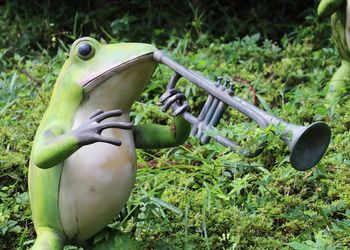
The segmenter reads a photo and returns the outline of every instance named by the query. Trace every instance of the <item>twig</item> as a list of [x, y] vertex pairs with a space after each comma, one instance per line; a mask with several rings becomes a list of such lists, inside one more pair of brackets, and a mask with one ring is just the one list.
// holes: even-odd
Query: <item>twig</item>
[[30, 74], [26, 69], [22, 68], [20, 68], [19, 71], [27, 76], [34, 84], [34, 85], [39, 86], [40, 86], [44, 83], [43, 82], [42, 80], [39, 80], [35, 78], [31, 75]]
[[242, 78], [237, 76], [234, 76], [232, 77], [233, 81], [247, 85], [249, 90], [252, 94], [252, 101], [254, 105], [258, 105], [259, 103], [258, 98], [257, 100], [256, 92], [255, 88], [251, 85], [251, 81]]
[[34, 85], [34, 89], [37, 93], [42, 102], [44, 102], [44, 100], [37, 88], [38, 86], [40, 87], [43, 83], [43, 81], [37, 79], [30, 74], [27, 70], [23, 68], [19, 68], [19, 71], [27, 76]]

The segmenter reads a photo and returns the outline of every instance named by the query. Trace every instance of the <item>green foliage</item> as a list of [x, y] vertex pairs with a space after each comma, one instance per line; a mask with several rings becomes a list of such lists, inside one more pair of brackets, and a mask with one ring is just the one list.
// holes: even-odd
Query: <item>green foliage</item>
[[[316, 1], [293, 0], [293, 1], [275, 0], [272, 5], [269, 0], [239, 0], [222, 3], [218, 1], [203, 0], [197, 1], [175, 1], [170, 4], [165, 0], [155, 2], [134, 0], [128, 1], [106, 0], [84, 1], [71, 1], [67, 0], [55, 1], [32, 1], [7, 0], [0, 2], [0, 31], [2, 35], [0, 42], [0, 48], [7, 48], [12, 52], [19, 52], [27, 53], [41, 47], [47, 48], [49, 52], [54, 53], [58, 47], [71, 42], [78, 37], [86, 35], [97, 36], [102, 34], [110, 40], [115, 41], [128, 41], [151, 42], [169, 47], [176, 47], [178, 43], [183, 43], [189, 48], [207, 45], [216, 38], [226, 42], [247, 34], [259, 33], [265, 38], [276, 40], [283, 35], [288, 34], [287, 40], [297, 36], [298, 32], [295, 32], [295, 25], [304, 23], [306, 17], [314, 12]], [[312, 30], [320, 44], [328, 37], [327, 33], [319, 34]], [[310, 23], [316, 19], [306, 20]]]
[[[16, 2], [7, 2], [1, 6], [0, 21], [3, 37], [0, 52], [0, 166], [0, 246], [6, 249], [25, 249], [31, 245], [35, 237], [30, 211], [26, 177], [31, 145], [36, 129], [47, 106], [54, 82], [67, 54], [67, 47], [71, 40], [83, 34], [88, 34], [109, 41], [132, 40], [156, 42], [178, 62], [211, 78], [222, 76], [235, 82], [237, 95], [290, 122], [302, 125], [321, 120], [328, 122], [333, 129], [332, 143], [326, 155], [316, 168], [300, 173], [289, 166], [287, 148], [271, 131], [278, 135], [280, 128], [256, 129], [247, 118], [232, 109], [228, 109], [217, 130], [251, 148], [266, 137], [269, 143], [262, 155], [253, 159], [247, 159], [231, 152], [214, 142], [202, 146], [192, 137], [181, 147], [168, 149], [137, 151], [138, 170], [135, 188], [128, 203], [108, 229], [95, 237], [94, 243], [105, 249], [104, 244], [138, 246], [151, 249], [344, 249], [350, 245], [350, 188], [348, 167], [350, 162], [349, 113], [350, 101], [345, 97], [331, 117], [323, 105], [324, 87], [339, 63], [336, 51], [329, 39], [329, 26], [315, 17], [309, 8], [302, 14], [309, 16], [302, 25], [289, 25], [283, 32], [275, 26], [268, 28], [266, 18], [254, 27], [254, 19], [265, 7], [261, 4], [245, 9], [248, 20], [234, 20], [238, 17], [227, 15], [230, 5], [220, 7], [217, 0], [210, 5], [222, 9], [223, 17], [215, 21], [215, 15], [193, 5], [185, 9], [189, 15], [179, 14], [186, 28], [184, 34], [168, 29], [167, 24], [157, 26], [155, 20], [172, 20], [171, 11], [180, 12], [176, 3], [169, 13], [152, 12], [156, 7], [151, 5], [146, 13], [150, 23], [146, 25], [138, 16], [137, 1], [131, 1], [131, 6], [137, 6], [134, 13], [121, 4], [118, 16], [100, 23], [96, 21], [110, 15], [114, 8], [107, 8], [100, 12], [95, 9], [87, 14], [74, 11], [72, 3], [57, 9], [54, 16], [49, 18], [54, 6], [43, 5], [21, 12], [13, 10], [24, 8]], [[131, 115], [136, 123], [156, 122], [165, 123], [170, 115], [161, 112], [155, 104], [162, 93], [172, 72], [164, 66], [159, 66], [147, 88], [133, 108]], [[193, 111], [197, 114], [206, 98], [205, 92], [181, 79], [179, 87], [186, 95]], [[74, 17], [71, 23], [63, 18], [65, 10]], [[227, 31], [216, 29], [219, 24], [226, 27]], [[232, 38], [248, 31], [253, 31], [239, 38]], [[272, 20], [283, 20], [284, 16]], [[10, 17], [17, 22], [10, 23]]]

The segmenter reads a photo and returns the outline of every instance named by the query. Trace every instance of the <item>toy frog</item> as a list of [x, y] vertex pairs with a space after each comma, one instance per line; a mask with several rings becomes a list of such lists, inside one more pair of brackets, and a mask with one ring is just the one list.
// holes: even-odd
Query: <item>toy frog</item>
[[187, 139], [191, 127], [181, 116], [175, 117], [170, 125], [145, 124], [132, 126], [128, 113], [135, 100], [142, 92], [158, 64], [153, 58], [154, 46], [140, 43], [127, 43], [104, 45], [91, 38], [86, 37], [76, 40], [71, 48], [69, 56], [58, 76], [48, 108], [38, 128], [32, 148], [29, 171], [29, 189], [32, 212], [37, 238], [32, 249], [62, 249], [67, 243], [81, 244], [103, 229], [118, 213], [128, 200], [134, 184], [136, 167], [135, 148], [158, 148], [175, 146], [181, 144]]
[[[320, 121], [307, 126], [300, 126], [288, 123], [247, 102], [234, 94], [234, 84], [214, 82], [204, 77], [198, 72], [186, 68], [172, 60], [152, 45], [137, 43], [128, 43], [104, 45], [93, 39], [88, 37], [79, 39], [73, 43], [70, 54], [57, 79], [49, 105], [37, 131], [32, 148], [29, 171], [29, 192], [35, 229], [38, 236], [34, 244], [33, 249], [62, 249], [66, 243], [82, 245], [105, 227], [117, 214], [128, 200], [134, 184], [136, 168], [135, 148], [161, 148], [181, 145], [188, 137], [193, 124], [191, 134], [203, 143], [209, 143], [209, 137], [235, 152], [247, 157], [254, 157], [261, 153], [266, 144], [265, 140], [258, 145], [258, 150], [252, 151], [214, 131], [226, 108], [230, 106], [254, 121], [262, 128], [273, 126], [283, 127], [281, 138], [291, 150], [290, 164], [297, 170], [304, 171], [316, 165], [325, 153], [331, 138], [331, 132], [327, 124]], [[170, 108], [174, 117], [170, 126], [153, 124], [131, 125], [128, 113], [131, 107], [146, 85], [159, 62], [175, 71], [168, 83], [166, 92], [159, 98], [158, 104], [165, 113]], [[175, 87], [180, 78], [186, 79], [204, 90], [208, 97], [197, 118], [189, 112], [186, 97]]]
[[349, 1], [345, 0], [322, 0], [318, 7], [318, 15], [321, 17], [331, 17], [331, 22], [333, 37], [335, 41], [336, 46], [341, 58], [341, 66], [336, 72], [331, 79], [329, 83], [329, 90], [326, 98], [328, 103], [333, 110], [334, 107], [338, 102], [348, 87], [350, 79], [350, 12], [350, 8]]

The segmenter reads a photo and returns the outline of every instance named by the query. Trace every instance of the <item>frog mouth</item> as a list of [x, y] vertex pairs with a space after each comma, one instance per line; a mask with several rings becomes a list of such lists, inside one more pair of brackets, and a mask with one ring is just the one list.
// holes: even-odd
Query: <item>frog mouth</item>
[[154, 63], [153, 52], [145, 54], [144, 54], [131, 59], [123, 63], [120, 63], [105, 71], [101, 73], [95, 74], [91, 76], [90, 76], [88, 80], [84, 80], [78, 83], [83, 87], [83, 88], [86, 94], [92, 90], [115, 75], [123, 71], [140, 63], [148, 61], [153, 61]]

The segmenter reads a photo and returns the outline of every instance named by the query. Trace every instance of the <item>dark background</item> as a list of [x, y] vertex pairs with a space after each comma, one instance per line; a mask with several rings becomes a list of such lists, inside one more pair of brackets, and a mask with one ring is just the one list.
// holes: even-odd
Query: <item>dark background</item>
[[296, 35], [296, 26], [308, 22], [307, 17], [315, 14], [318, 1], [292, 0], [259, 1], [249, 0], [221, 1], [200, 0], [192, 1], [139, 1], [135, 0], [127, 1], [110, 1], [106, 0], [86, 1], [0, 1], [0, 30], [2, 37], [0, 43], [1, 47], [16, 51], [21, 50], [33, 50], [41, 46], [53, 52], [60, 42], [69, 43], [80, 36], [89, 35], [108, 40], [125, 41], [152, 42], [161, 45], [171, 42], [176, 43], [177, 38], [190, 37], [199, 44], [205, 46], [209, 42], [216, 39], [223, 43], [245, 35], [259, 33], [264, 37], [279, 42], [284, 35], [292, 36]]

